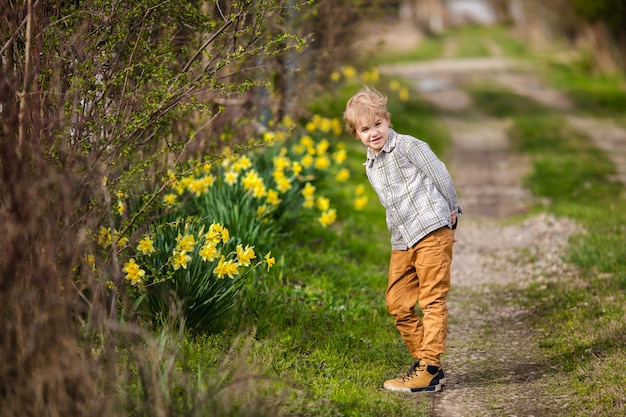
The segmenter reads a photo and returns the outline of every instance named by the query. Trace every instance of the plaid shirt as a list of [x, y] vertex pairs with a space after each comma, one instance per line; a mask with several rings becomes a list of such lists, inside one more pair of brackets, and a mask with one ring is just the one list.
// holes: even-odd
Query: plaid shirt
[[431, 232], [444, 226], [451, 227], [451, 211], [456, 210], [458, 215], [462, 213], [451, 176], [442, 161], [436, 156], [427, 143], [408, 135], [401, 135], [390, 129], [388, 139], [382, 150], [375, 156], [372, 149], [367, 149], [366, 173], [372, 186], [386, 210], [386, 220], [391, 236], [392, 250], [406, 250]]

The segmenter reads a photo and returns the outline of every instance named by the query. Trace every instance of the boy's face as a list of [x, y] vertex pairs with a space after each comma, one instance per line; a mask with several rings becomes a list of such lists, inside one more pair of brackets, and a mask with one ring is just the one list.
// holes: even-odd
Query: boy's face
[[390, 124], [389, 115], [377, 116], [374, 119], [364, 118], [360, 120], [356, 127], [356, 137], [367, 147], [372, 149], [376, 155], [382, 150], [388, 139]]

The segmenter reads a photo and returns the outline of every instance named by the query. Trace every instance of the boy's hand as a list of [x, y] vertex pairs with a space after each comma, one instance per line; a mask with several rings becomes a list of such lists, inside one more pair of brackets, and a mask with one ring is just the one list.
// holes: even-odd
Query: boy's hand
[[455, 232], [456, 232], [454, 225], [455, 227], [457, 220], [457, 214], [456, 210], [452, 210], [454, 211], [451, 211], [451, 221], [453, 228], [453, 243], [454, 243], [458, 241], [455, 236]]

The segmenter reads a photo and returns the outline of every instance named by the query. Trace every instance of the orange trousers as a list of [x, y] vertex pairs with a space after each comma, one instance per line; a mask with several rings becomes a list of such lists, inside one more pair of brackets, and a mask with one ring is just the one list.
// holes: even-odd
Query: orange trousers
[[[448, 320], [448, 310], [446, 306], [446, 297], [450, 287], [450, 268], [452, 259], [453, 231], [447, 227], [442, 227], [429, 234], [408, 250], [393, 250], [391, 255], [386, 294], [387, 309], [395, 318], [395, 325], [413, 358], [430, 365], [441, 366], [441, 355], [445, 352], [445, 348]], [[422, 318], [415, 308], [416, 304], [421, 309]]]

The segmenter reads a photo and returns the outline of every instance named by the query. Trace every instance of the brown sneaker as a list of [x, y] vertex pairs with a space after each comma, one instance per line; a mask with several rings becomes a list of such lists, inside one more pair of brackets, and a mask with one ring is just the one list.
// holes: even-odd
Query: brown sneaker
[[442, 375], [441, 369], [436, 366], [424, 364], [417, 360], [406, 376], [399, 378], [385, 381], [384, 385], [384, 389], [393, 391], [412, 392], [436, 392], [441, 390], [441, 386], [440, 375]]

